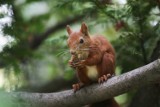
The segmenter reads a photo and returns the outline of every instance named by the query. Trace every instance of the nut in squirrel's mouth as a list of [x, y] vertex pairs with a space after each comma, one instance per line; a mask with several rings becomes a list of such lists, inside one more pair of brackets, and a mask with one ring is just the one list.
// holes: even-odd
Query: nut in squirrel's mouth
[[88, 49], [79, 49], [81, 50], [77, 50], [76, 53], [79, 60], [84, 60], [88, 58], [89, 53]]

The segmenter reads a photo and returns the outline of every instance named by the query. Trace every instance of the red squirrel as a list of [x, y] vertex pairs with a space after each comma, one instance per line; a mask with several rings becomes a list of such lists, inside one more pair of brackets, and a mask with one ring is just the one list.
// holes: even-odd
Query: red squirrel
[[[69, 61], [70, 66], [75, 69], [76, 69], [77, 76], [79, 80], [79, 83], [75, 84], [72, 85], [73, 88], [75, 92], [81, 88], [82, 87], [90, 84], [94, 82], [102, 83], [104, 82], [113, 75], [115, 74], [115, 53], [114, 49], [110, 43], [101, 35], [96, 35], [92, 36], [89, 34], [87, 25], [83, 22], [81, 26], [81, 28], [78, 32], [72, 31], [72, 30], [68, 24], [66, 28], [69, 36], [68, 37], [67, 43], [70, 50], [71, 55], [71, 59]], [[101, 102], [90, 105], [93, 107], [102, 107], [101, 104], [106, 106], [103, 107], [119, 107], [117, 103], [115, 101], [113, 97], [112, 99], [106, 100], [101, 103]]]

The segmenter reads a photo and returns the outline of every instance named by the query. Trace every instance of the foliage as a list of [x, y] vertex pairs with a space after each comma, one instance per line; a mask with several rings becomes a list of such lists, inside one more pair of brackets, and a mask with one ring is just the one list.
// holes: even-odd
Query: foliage
[[[14, 69], [16, 75], [23, 75], [24, 82], [22, 86], [29, 84], [29, 86], [37, 86], [41, 85], [45, 84], [58, 76], [64, 78], [68, 80], [73, 78], [74, 74], [73, 70], [67, 64], [70, 57], [66, 42], [67, 34], [63, 25], [60, 26], [60, 23], [66, 21], [67, 24], [70, 24], [73, 29], [79, 29], [81, 22], [84, 21], [88, 24], [91, 34], [97, 33], [101, 33], [107, 37], [112, 43], [115, 48], [117, 57], [117, 71], [121, 73], [128, 71], [141, 66], [150, 62], [151, 55], [152, 55], [157, 45], [157, 43], [160, 39], [160, 8], [160, 4], [158, 0], [127, 0], [125, 4], [121, 4], [121, 2], [117, 0], [112, 0], [112, 3], [104, 1], [110, 1], [108, 0], [42, 0], [0, 0], [1, 6], [5, 4], [13, 11], [12, 18], [12, 23], [9, 25], [3, 25], [3, 36], [9, 36], [14, 39], [14, 40], [3, 48], [3, 51], [0, 52], [0, 67], [6, 70], [5, 73], [9, 75], [10, 71]], [[4, 13], [0, 13], [0, 20], [9, 14]], [[70, 22], [67, 20], [76, 18], [76, 21]], [[32, 48], [33, 43], [37, 45], [37, 48]], [[50, 30], [48, 29], [55, 27], [56, 30]], [[82, 17], [77, 20], [76, 16]], [[37, 82], [40, 83], [42, 84], [37, 85]], [[42, 42], [38, 41], [42, 40]]]

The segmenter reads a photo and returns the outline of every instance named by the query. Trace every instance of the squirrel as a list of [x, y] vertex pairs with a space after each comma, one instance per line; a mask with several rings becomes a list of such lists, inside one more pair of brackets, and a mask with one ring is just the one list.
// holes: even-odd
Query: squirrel
[[[78, 32], [72, 31], [72, 30], [68, 24], [66, 28], [66, 29], [68, 33], [68, 38], [67, 43], [71, 54], [71, 58], [69, 61], [69, 65], [76, 70], [77, 75], [79, 82], [80, 83], [74, 84], [72, 85], [74, 92], [75, 92], [84, 86], [89, 85], [95, 82], [102, 83], [106, 81], [115, 74], [115, 53], [114, 49], [110, 43], [101, 35], [97, 35], [91, 36], [89, 33], [87, 25], [83, 22], [79, 31]], [[119, 106], [116, 101], [112, 98], [101, 102], [96, 103], [91, 105], [91, 107], [103, 107], [104, 104], [104, 107], [119, 107]]]

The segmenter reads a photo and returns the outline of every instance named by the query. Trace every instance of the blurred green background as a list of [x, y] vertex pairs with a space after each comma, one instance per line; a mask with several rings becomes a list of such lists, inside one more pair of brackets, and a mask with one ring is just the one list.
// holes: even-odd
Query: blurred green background
[[[14, 91], [44, 92], [54, 92], [69, 89], [71, 89], [71, 85], [76, 82], [75, 72], [69, 67], [68, 62], [70, 55], [66, 42], [67, 38], [67, 33], [65, 28], [67, 24], [70, 25], [73, 30], [79, 30], [81, 23], [86, 22], [89, 28], [90, 33], [93, 34], [99, 33], [104, 35], [113, 45], [116, 51], [116, 74], [119, 75], [128, 71], [144, 65], [158, 58], [159, 57], [160, 43], [160, 0], [0, 0], [0, 90], [9, 92]], [[117, 97], [116, 99], [122, 107], [132, 106], [133, 102], [132, 101], [139, 91], [137, 89]], [[6, 102], [2, 96], [0, 99], [3, 99], [0, 107], [9, 107], [13, 105]]]

